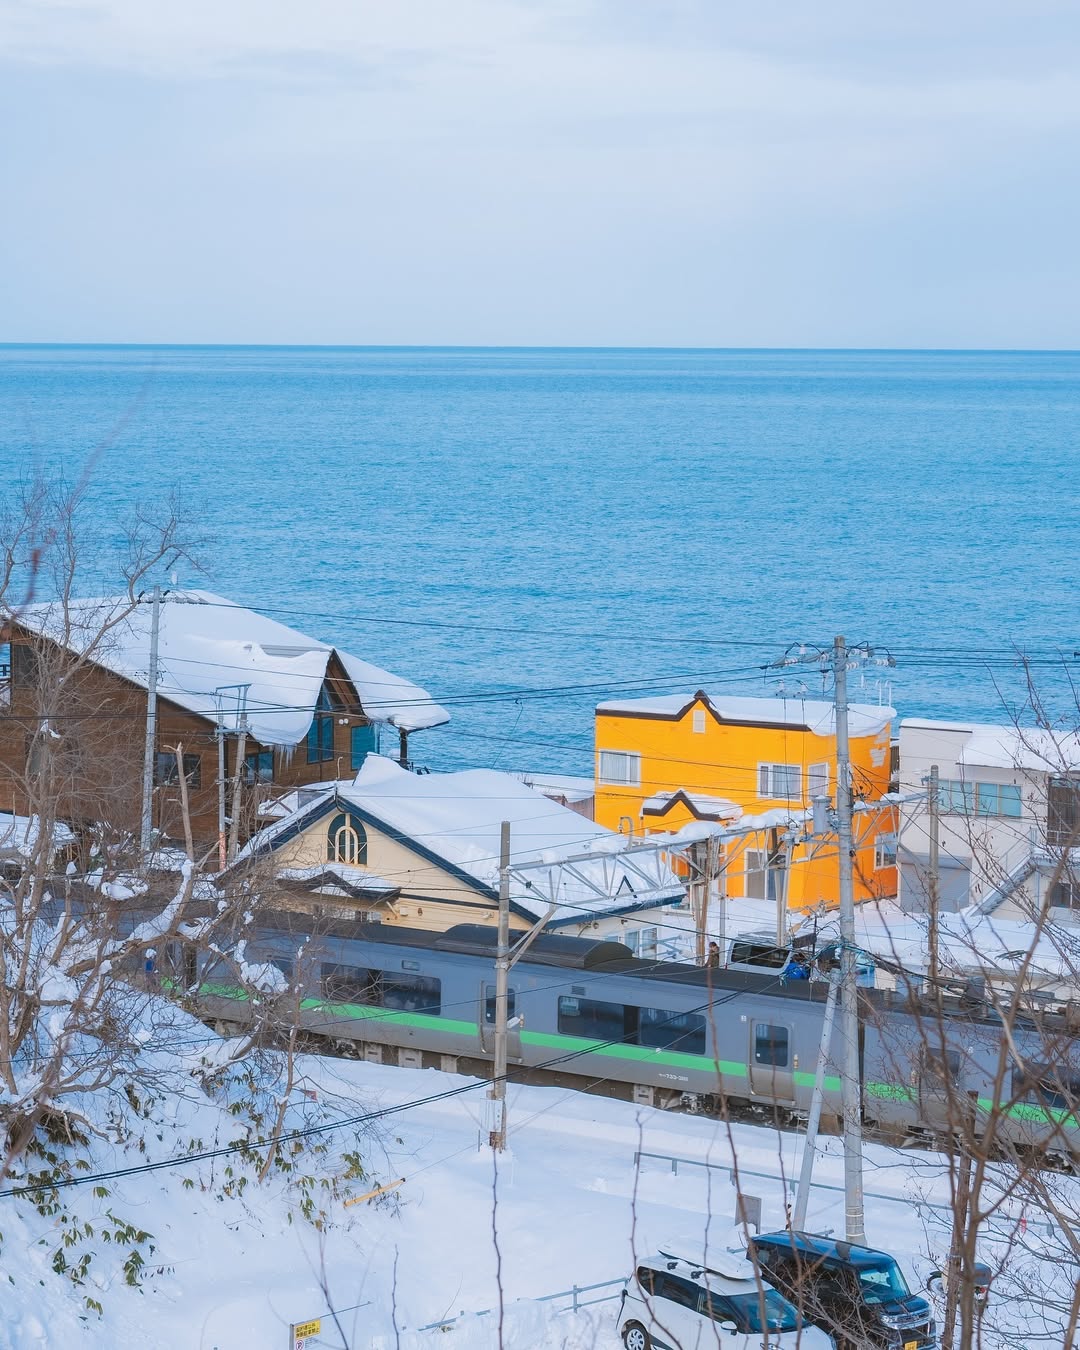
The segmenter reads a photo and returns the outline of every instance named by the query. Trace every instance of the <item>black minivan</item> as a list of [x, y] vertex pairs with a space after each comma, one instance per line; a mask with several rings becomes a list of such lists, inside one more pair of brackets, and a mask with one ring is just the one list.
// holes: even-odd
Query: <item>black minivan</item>
[[938, 1344], [931, 1306], [927, 1300], [912, 1293], [895, 1259], [887, 1253], [814, 1234], [783, 1232], [751, 1237], [747, 1255], [758, 1265], [762, 1276], [799, 1309], [806, 1320], [829, 1332], [840, 1350], [862, 1350], [866, 1347], [879, 1347], [883, 1350], [935, 1350]]

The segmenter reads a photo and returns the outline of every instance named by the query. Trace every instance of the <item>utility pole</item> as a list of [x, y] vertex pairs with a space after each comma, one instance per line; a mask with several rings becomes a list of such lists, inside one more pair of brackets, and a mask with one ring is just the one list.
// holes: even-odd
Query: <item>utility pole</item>
[[[156, 749], [158, 664], [159, 660], [159, 625], [161, 594], [160, 587], [155, 585], [152, 596], [151, 638], [149, 659], [146, 725], [142, 785], [140, 841], [140, 854], [144, 867], [147, 862], [151, 845], [153, 784]], [[179, 764], [178, 772], [183, 774], [183, 765]]]
[[777, 848], [777, 855], [782, 858], [781, 876], [776, 888], [776, 922], [777, 948], [784, 948], [787, 944], [787, 915], [793, 852], [795, 840], [793, 831], [789, 828], [782, 837], [783, 849]]
[[834, 704], [837, 759], [837, 830], [839, 857], [839, 922], [842, 946], [841, 957], [841, 998], [842, 1081], [845, 1172], [845, 1224], [847, 1241], [857, 1244], [865, 1243], [858, 1001], [855, 931], [851, 786], [847, 683], [848, 652], [844, 636], [836, 636], [833, 648]]
[[938, 979], [939, 970], [940, 859], [940, 803], [939, 766], [931, 765], [928, 783], [929, 839], [927, 884], [929, 921], [928, 926], [928, 975], [932, 984]]
[[833, 970], [829, 977], [829, 986], [812, 1098], [801, 1162], [796, 1202], [791, 1223], [793, 1232], [802, 1231], [806, 1220], [806, 1214], [816, 1152], [816, 1144], [823, 1101], [824, 1080], [834, 1021], [839, 987], [839, 971]]
[[225, 750], [225, 730], [222, 718], [222, 711], [219, 705], [219, 718], [216, 730], [218, 757], [218, 774], [217, 778], [218, 794], [218, 855], [219, 871], [224, 871], [227, 863], [226, 830], [226, 773]]
[[510, 848], [510, 823], [504, 820], [501, 824], [500, 839], [499, 905], [496, 969], [494, 1076], [490, 1095], [495, 1104], [495, 1118], [490, 1137], [491, 1146], [497, 1153], [505, 1150], [507, 1138], [506, 1081], [507, 1067], [508, 1011], [508, 980], [510, 965], [509, 926]]

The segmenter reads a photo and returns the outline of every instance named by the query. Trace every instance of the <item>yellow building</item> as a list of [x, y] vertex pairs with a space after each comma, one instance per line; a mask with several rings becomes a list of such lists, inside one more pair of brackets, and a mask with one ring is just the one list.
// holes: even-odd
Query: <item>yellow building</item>
[[[606, 827], [637, 836], [673, 831], [697, 819], [750, 829], [746, 835], [728, 845], [725, 860], [726, 895], [774, 899], [783, 883], [784, 836], [793, 820], [792, 836], [807, 832], [806, 813], [815, 797], [836, 798], [836, 743], [833, 704], [816, 700], [714, 696], [702, 692], [605, 702], [596, 709], [595, 820]], [[853, 789], [856, 805], [856, 899], [896, 894], [894, 811], [889, 807], [865, 809], [887, 792], [890, 772], [891, 707], [852, 703], [848, 716]], [[802, 910], [838, 904], [837, 838], [829, 834], [793, 847], [787, 890], [788, 908]]]

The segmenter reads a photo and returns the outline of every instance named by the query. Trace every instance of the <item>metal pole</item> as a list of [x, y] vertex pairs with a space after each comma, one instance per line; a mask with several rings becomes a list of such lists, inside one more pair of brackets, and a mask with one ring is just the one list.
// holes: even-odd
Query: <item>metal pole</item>
[[224, 871], [227, 862], [226, 849], [226, 812], [225, 808], [226, 794], [225, 732], [223, 723], [220, 719], [222, 714], [219, 706], [219, 720], [216, 732], [218, 743], [218, 852], [219, 870]]
[[506, 1089], [508, 1017], [508, 978], [510, 963], [509, 932], [510, 822], [505, 821], [501, 823], [500, 850], [499, 909], [496, 967], [496, 989], [494, 1063], [494, 1075], [491, 1096], [495, 1104], [495, 1119], [490, 1141], [495, 1151], [502, 1151], [506, 1148], [507, 1130]]
[[839, 863], [839, 924], [842, 943], [841, 962], [842, 1001], [841, 1006], [842, 1068], [845, 1173], [845, 1221], [847, 1241], [858, 1244], [865, 1242], [864, 1216], [858, 1000], [855, 931], [851, 786], [848, 721], [847, 672], [848, 654], [844, 637], [839, 635], [834, 641], [833, 657], [837, 763], [837, 803]]
[[940, 809], [939, 766], [931, 765], [928, 786], [929, 840], [927, 885], [929, 918], [928, 929], [928, 973], [931, 983], [937, 979], [939, 971], [940, 856]]
[[[146, 722], [142, 786], [140, 844], [140, 854], [144, 865], [149, 855], [152, 830], [152, 801], [157, 729], [157, 696], [159, 641], [159, 621], [161, 594], [160, 587], [155, 586], [153, 591]], [[178, 772], [183, 773], [183, 765], [178, 765]]]
[[725, 969], [728, 964], [728, 957], [726, 943], [727, 872], [728, 860], [727, 848], [722, 840], [716, 838], [717, 884], [717, 940], [720, 952], [720, 965]]
[[794, 839], [790, 830], [784, 835], [785, 843], [782, 851], [783, 869], [780, 883], [777, 887], [776, 918], [777, 947], [783, 949], [787, 943], [787, 915]]
[[829, 976], [829, 989], [826, 1003], [818, 1061], [816, 1068], [813, 1092], [801, 1162], [796, 1202], [792, 1222], [793, 1231], [801, 1231], [805, 1223], [808, 1200], [816, 1152], [816, 1145], [823, 1102], [823, 1092], [827, 1058], [830, 1045], [839, 988], [839, 972], [835, 970]]

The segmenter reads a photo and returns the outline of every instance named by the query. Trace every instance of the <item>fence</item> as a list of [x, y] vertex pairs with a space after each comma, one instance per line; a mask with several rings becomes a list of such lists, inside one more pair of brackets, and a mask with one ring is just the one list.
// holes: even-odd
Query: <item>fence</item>
[[[517, 1299], [513, 1305], [550, 1303], [560, 1299], [570, 1299], [567, 1308], [556, 1310], [577, 1312], [584, 1308], [613, 1300], [620, 1295], [626, 1279], [620, 1278], [585, 1286], [573, 1286], [568, 1289], [530, 1299]], [[492, 1315], [495, 1309], [485, 1309], [472, 1312], [462, 1312], [457, 1317], [440, 1320], [415, 1329], [420, 1332], [435, 1331], [447, 1331], [461, 1322]], [[612, 1292], [596, 1298], [583, 1298], [582, 1296], [602, 1289], [612, 1289]]]
[[[727, 1172], [732, 1187], [742, 1178], [751, 1177], [767, 1180], [775, 1184], [782, 1179], [774, 1174], [731, 1165], [644, 1151], [635, 1151], [634, 1164], [637, 1169], [642, 1159], [653, 1159], [670, 1163], [671, 1175], [678, 1175], [679, 1166], [699, 1168]], [[908, 1206], [921, 1216], [923, 1211], [936, 1211], [948, 1216], [951, 1223], [953, 1211], [951, 1204], [942, 1204], [908, 1196], [865, 1191], [863, 1197]], [[1023, 1222], [1027, 1230], [1052, 1236], [1057, 1230], [1056, 1224], [1044, 1216], [1038, 1220], [1029, 1221], [1019, 1216], [1002, 1213], [1000, 1217], [1009, 1223]], [[829, 1191], [843, 1194], [845, 1187], [841, 1184], [811, 1181], [811, 1189]], [[797, 1179], [785, 1176], [782, 1184], [794, 1195], [797, 1190]]]

